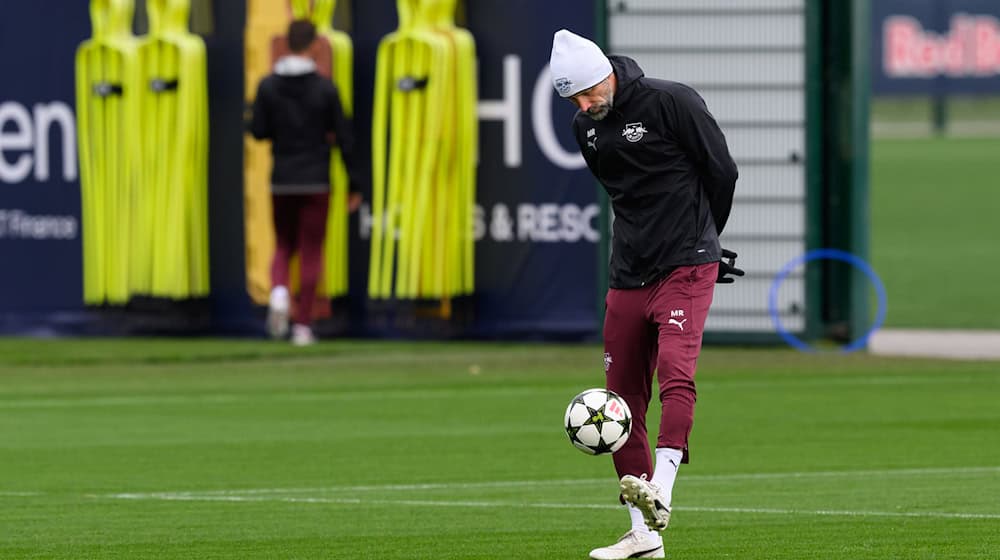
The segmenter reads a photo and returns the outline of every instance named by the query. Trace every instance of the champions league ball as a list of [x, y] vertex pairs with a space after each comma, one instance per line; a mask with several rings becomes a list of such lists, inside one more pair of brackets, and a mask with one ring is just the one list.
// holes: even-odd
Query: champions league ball
[[572, 444], [585, 453], [592, 455], [613, 453], [622, 447], [629, 437], [631, 426], [631, 412], [627, 404], [618, 394], [604, 388], [594, 388], [583, 391], [573, 398], [566, 410], [564, 424], [568, 436]]

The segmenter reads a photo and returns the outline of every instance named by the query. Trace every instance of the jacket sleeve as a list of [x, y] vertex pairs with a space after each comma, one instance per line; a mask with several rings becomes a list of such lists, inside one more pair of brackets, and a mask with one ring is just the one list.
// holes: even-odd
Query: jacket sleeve
[[272, 119], [266, 98], [266, 88], [263, 79], [258, 86], [256, 95], [253, 101], [250, 120], [247, 127], [250, 133], [258, 140], [269, 139], [273, 137]]
[[690, 154], [698, 169], [702, 184], [707, 194], [717, 232], [721, 234], [727, 222], [731, 209], [738, 172], [735, 162], [731, 156], [723, 133], [701, 97], [692, 89], [686, 86], [680, 85], [674, 90], [666, 109], [676, 125], [675, 130], [682, 147]]
[[332, 83], [329, 92], [331, 109], [327, 126], [328, 131], [334, 133], [336, 145], [339, 149], [348, 174], [350, 192], [362, 192], [367, 176], [360, 167], [358, 160], [351, 119], [344, 114], [337, 88]]

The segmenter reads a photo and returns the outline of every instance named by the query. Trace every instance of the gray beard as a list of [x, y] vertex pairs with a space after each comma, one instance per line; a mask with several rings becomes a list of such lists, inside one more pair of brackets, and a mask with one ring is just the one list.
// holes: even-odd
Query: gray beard
[[596, 121], [600, 121], [604, 119], [609, 113], [611, 108], [609, 105], [602, 105], [599, 111], [595, 113], [588, 111], [587, 114], [590, 118]]
[[613, 107], [614, 99], [614, 93], [612, 92], [607, 103], [601, 105], [599, 110], [595, 113], [587, 112], [588, 116], [596, 121], [601, 121], [608, 115], [610, 111]]

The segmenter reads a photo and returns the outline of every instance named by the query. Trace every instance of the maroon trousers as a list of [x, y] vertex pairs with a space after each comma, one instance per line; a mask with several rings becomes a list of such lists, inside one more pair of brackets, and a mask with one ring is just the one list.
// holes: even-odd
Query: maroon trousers
[[272, 195], [274, 227], [276, 236], [276, 247], [271, 269], [272, 286], [289, 286], [289, 262], [293, 254], [298, 253], [300, 261], [300, 280], [299, 299], [295, 309], [294, 324], [311, 325], [311, 317], [318, 281], [323, 260], [323, 249], [326, 229], [329, 199], [329, 193], [292, 195]]
[[718, 263], [678, 267], [667, 277], [653, 284], [636, 289], [610, 289], [607, 295], [604, 330], [606, 386], [624, 398], [632, 411], [632, 427], [630, 437], [624, 446], [612, 455], [619, 478], [626, 474], [652, 476], [653, 470], [646, 425], [646, 412], [650, 401], [653, 372], [657, 372], [662, 413], [656, 448], [667, 447], [683, 450], [686, 462], [689, 435], [692, 428], [696, 395], [694, 376], [705, 324], [717, 279]]

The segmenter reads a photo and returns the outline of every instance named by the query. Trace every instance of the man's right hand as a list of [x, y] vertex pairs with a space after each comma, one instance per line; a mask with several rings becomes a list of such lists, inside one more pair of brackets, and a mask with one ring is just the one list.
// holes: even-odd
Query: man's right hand
[[717, 279], [717, 283], [727, 284], [728, 283], [734, 283], [735, 278], [727, 276], [730, 275], [742, 277], [745, 273], [742, 269], [736, 268], [735, 264], [737, 253], [722, 248], [722, 260], [720, 261]]

